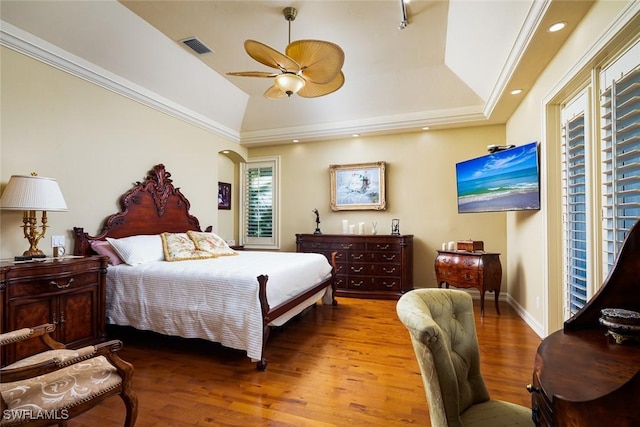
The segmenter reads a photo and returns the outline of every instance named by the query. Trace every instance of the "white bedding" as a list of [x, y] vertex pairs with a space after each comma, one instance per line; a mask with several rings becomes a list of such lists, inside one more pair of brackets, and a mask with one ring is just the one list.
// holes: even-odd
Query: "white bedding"
[[[107, 323], [111, 324], [131, 326], [137, 329], [190, 338], [203, 338], [235, 349], [246, 350], [248, 357], [259, 361], [262, 355], [263, 323], [259, 298], [257, 276], [264, 274], [269, 276], [267, 284], [267, 297], [271, 309], [301, 293], [331, 276], [331, 266], [323, 255], [307, 253], [271, 252], [240, 251], [237, 256], [225, 256], [212, 259], [172, 262], [160, 261], [132, 266], [124, 264], [109, 267], [107, 273]], [[322, 298], [325, 303], [331, 302], [331, 288], [328, 287], [271, 324], [279, 326], [308, 306]]]

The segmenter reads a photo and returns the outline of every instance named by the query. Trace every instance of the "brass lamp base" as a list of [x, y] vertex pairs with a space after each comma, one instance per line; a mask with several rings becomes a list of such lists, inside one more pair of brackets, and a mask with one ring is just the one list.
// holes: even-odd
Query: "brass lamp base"
[[46, 211], [42, 211], [42, 222], [40, 233], [37, 229], [37, 220], [35, 211], [24, 211], [23, 216], [23, 226], [24, 236], [28, 241], [30, 245], [29, 249], [24, 252], [22, 256], [28, 256], [34, 258], [42, 258], [46, 256], [42, 250], [38, 249], [37, 245], [41, 239], [45, 236], [47, 225], [47, 218]]
[[42, 258], [46, 257], [46, 256], [43, 251], [36, 248], [37, 249], [33, 250], [30, 249], [23, 252], [23, 256], [26, 256], [34, 258]]

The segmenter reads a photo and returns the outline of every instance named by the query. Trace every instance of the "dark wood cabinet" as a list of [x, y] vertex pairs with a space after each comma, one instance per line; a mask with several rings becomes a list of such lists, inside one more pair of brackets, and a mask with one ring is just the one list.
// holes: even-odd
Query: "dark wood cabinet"
[[332, 252], [337, 252], [336, 291], [337, 296], [369, 298], [396, 299], [409, 290], [413, 289], [413, 235], [369, 235], [325, 234], [296, 234], [297, 252], [311, 252], [324, 254], [330, 261]]
[[609, 425], [619, 427], [640, 427], [640, 335], [629, 317], [628, 332], [624, 326], [617, 332], [629, 335], [630, 341], [619, 345], [600, 322], [603, 309], [617, 308], [640, 313], [640, 282], [637, 277], [640, 270], [640, 222], [637, 222], [628, 233], [612, 268], [602, 285], [589, 301], [563, 325], [563, 329], [553, 333], [543, 340], [536, 353], [531, 385], [527, 387], [531, 395], [533, 419], [538, 426], [564, 426], [597, 427]]
[[[1, 265], [2, 311], [0, 318], [3, 332], [50, 323], [56, 324], [53, 338], [72, 347], [78, 347], [105, 340], [105, 301], [107, 257], [84, 257], [82, 258], [66, 258], [15, 264], [6, 262]], [[47, 349], [39, 340], [30, 340], [25, 342], [3, 347], [2, 366], [14, 361]]]
[[502, 269], [498, 253], [457, 251], [439, 251], [435, 261], [435, 265], [436, 279], [439, 287], [445, 284], [447, 288], [451, 285], [459, 288], [476, 288], [480, 291], [481, 303], [481, 316], [484, 316], [484, 299], [486, 291], [495, 292], [495, 302], [496, 312], [500, 315], [498, 299], [501, 287]]

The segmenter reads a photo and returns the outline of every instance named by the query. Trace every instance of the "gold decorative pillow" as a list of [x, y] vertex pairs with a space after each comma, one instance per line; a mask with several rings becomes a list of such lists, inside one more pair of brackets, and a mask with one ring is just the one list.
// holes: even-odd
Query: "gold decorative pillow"
[[190, 238], [186, 233], [162, 233], [161, 235], [165, 260], [170, 261], [194, 260], [201, 259], [214, 258], [217, 256], [212, 253], [198, 249]]
[[189, 231], [187, 233], [189, 237], [194, 243], [196, 248], [218, 256], [237, 255], [237, 252], [230, 248], [226, 242], [220, 237], [213, 233]]

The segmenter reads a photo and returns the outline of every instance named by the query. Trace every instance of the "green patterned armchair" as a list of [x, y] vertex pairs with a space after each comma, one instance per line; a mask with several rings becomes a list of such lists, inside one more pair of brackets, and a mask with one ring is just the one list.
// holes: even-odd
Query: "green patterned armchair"
[[530, 408], [506, 402], [491, 399], [480, 371], [480, 357], [471, 296], [463, 290], [439, 289], [417, 289], [403, 295], [397, 303], [397, 313], [402, 323], [407, 327], [420, 368], [428, 402], [432, 427], [446, 427], [473, 426], [502, 427], [533, 426]]

